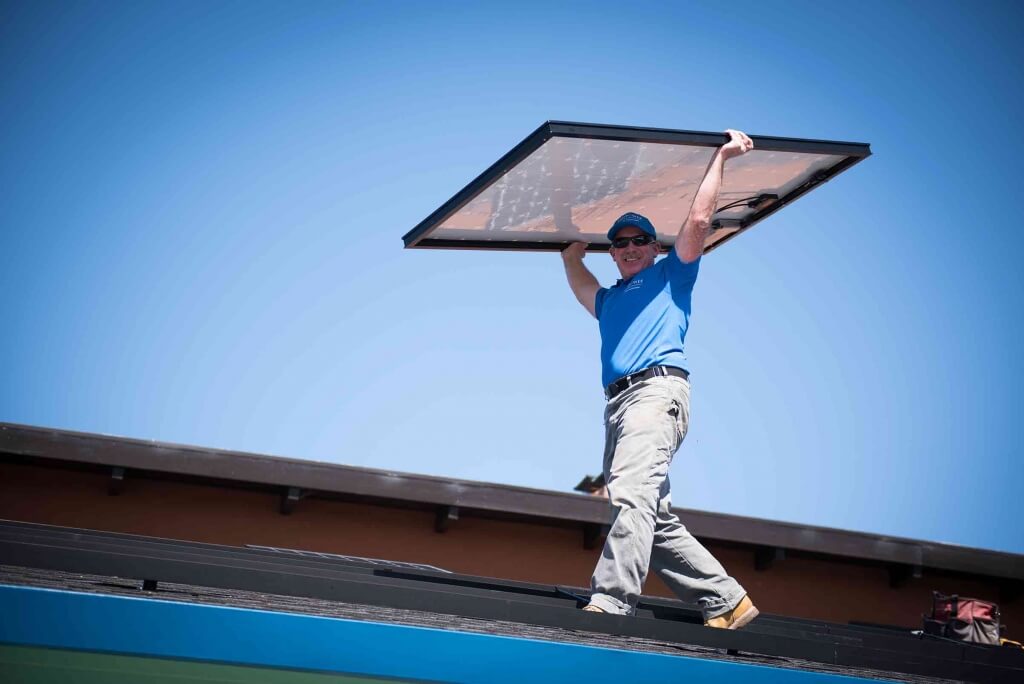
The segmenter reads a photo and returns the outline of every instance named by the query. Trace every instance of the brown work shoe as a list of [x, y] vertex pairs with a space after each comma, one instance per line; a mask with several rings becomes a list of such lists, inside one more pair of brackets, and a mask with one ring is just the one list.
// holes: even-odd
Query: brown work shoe
[[705, 626], [716, 628], [734, 630], [742, 628], [759, 615], [759, 612], [750, 599], [746, 594], [739, 603], [730, 611], [721, 615], [709, 619], [704, 622]]

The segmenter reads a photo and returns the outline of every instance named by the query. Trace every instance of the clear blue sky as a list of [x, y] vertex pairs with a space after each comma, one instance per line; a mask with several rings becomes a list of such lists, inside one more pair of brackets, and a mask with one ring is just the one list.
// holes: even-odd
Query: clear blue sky
[[[693, 369], [692, 429], [671, 470], [677, 506], [1024, 552], [1024, 468], [1021, 449], [1022, 322], [1021, 135], [1021, 5], [1009, 2], [545, 3], [246, 2], [3, 2], [0, 6], [0, 321], [0, 420], [567, 491], [584, 475], [600, 471], [602, 438], [597, 325], [573, 300], [556, 254], [405, 251], [400, 237], [547, 118], [551, 119], [869, 142], [875, 155], [711, 255], [701, 267], [688, 346]], [[605, 283], [616, 277], [609, 258], [592, 254], [586, 262]]]

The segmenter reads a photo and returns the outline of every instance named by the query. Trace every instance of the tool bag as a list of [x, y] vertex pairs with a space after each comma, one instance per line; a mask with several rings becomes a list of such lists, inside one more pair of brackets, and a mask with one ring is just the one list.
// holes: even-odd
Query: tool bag
[[967, 642], [996, 645], [1000, 644], [1000, 614], [998, 606], [991, 602], [954, 595], [948, 596], [933, 591], [932, 614], [923, 616], [925, 632], [931, 634]]

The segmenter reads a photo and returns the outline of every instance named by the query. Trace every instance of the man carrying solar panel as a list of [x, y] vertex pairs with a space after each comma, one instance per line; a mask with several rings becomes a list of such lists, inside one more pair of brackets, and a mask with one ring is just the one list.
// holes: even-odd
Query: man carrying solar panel
[[612, 288], [602, 288], [583, 262], [587, 244], [575, 242], [562, 252], [568, 283], [579, 302], [599, 320], [603, 381], [607, 402], [605, 412], [606, 439], [603, 469], [613, 513], [612, 525], [592, 578], [592, 598], [584, 610], [620, 614], [632, 614], [651, 566], [681, 600], [701, 606], [707, 626], [738, 630], [759, 614], [744, 590], [685, 528], [671, 509], [668, 469], [673, 456], [687, 432], [689, 412], [689, 384], [684, 342], [691, 310], [691, 294], [722, 183], [725, 162], [754, 148], [751, 139], [740, 131], [728, 130], [729, 142], [716, 150], [670, 254], [655, 264], [660, 249], [655, 228], [646, 217], [630, 212], [617, 219], [609, 231], [610, 253], [622, 277]]

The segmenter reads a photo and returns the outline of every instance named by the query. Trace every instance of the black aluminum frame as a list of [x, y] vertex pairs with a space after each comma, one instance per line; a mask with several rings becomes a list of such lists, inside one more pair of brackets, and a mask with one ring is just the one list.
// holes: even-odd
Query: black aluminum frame
[[[431, 232], [464, 206], [482, 189], [525, 159], [547, 141], [555, 137], [596, 139], [646, 143], [683, 144], [716, 148], [728, 142], [728, 136], [722, 133], [553, 121], [547, 121], [402, 237], [406, 248], [483, 249], [523, 251], [561, 251], [569, 242], [533, 243], [518, 241], [461, 240], [429, 238]], [[799, 197], [870, 155], [870, 144], [861, 143], [751, 135], [757, 150], [837, 155], [845, 156], [842, 161], [817, 175], [808, 182], [743, 220], [738, 230], [713, 244], [704, 253], [712, 251]], [[607, 251], [609, 245], [591, 244], [587, 251]]]

